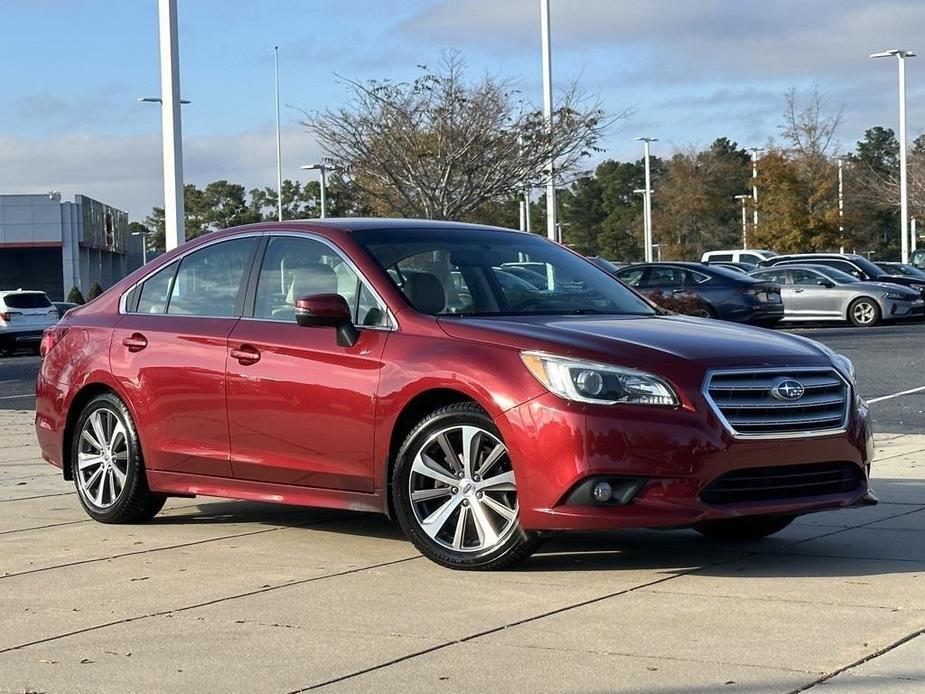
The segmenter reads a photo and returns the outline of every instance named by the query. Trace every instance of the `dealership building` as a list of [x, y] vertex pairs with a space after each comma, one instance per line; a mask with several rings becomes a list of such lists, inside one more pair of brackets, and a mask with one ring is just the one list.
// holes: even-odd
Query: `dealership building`
[[39, 194], [0, 195], [0, 290], [21, 288], [45, 291], [52, 300], [64, 300], [72, 287], [77, 287], [85, 295], [96, 281], [105, 289], [141, 265], [142, 236], [132, 237], [128, 229], [128, 213], [84, 195], [75, 195], [73, 202], [62, 201], [59, 192]]

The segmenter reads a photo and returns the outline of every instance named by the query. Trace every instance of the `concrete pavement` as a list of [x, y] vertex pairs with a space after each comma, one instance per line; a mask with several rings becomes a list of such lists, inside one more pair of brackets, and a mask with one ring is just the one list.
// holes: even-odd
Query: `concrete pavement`
[[420, 557], [394, 524], [377, 516], [208, 499], [174, 499], [154, 522], [139, 526], [103, 526], [86, 519], [70, 485], [38, 457], [28, 410], [0, 413], [0, 692], [294, 692], [303, 690], [445, 692], [495, 689], [504, 691], [749, 692], [901, 692], [925, 690], [925, 576], [925, 435], [880, 436], [873, 479], [883, 502], [875, 508], [809, 515], [771, 539], [740, 545], [710, 542], [689, 531], [638, 531], [553, 539], [518, 570], [490, 574], [447, 571]]

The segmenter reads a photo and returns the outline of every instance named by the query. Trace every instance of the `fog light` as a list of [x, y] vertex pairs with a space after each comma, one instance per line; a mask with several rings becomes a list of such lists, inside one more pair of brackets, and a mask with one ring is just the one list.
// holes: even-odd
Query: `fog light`
[[609, 502], [611, 499], [613, 490], [611, 484], [605, 481], [602, 481], [595, 484], [593, 488], [593, 496], [596, 502], [603, 504]]

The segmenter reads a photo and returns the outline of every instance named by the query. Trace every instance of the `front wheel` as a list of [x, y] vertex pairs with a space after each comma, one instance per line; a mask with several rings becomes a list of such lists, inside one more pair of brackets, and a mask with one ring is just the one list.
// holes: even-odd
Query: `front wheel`
[[504, 568], [530, 556], [540, 544], [537, 534], [523, 530], [518, 521], [518, 502], [516, 480], [507, 449], [490, 417], [474, 403], [457, 403], [439, 409], [423, 419], [411, 432], [398, 453], [392, 484], [392, 495], [397, 518], [407, 536], [422, 554], [433, 561], [449, 568], [479, 570]]
[[875, 325], [880, 322], [881, 316], [880, 308], [876, 301], [867, 297], [862, 297], [854, 301], [850, 306], [848, 312], [848, 317], [852, 324], [858, 327], [870, 327]]
[[103, 393], [92, 399], [83, 409], [74, 428], [71, 455], [72, 472], [80, 502], [89, 516], [98, 522], [118, 524], [143, 522], [151, 519], [160, 511], [166, 500], [165, 496], [153, 493], [149, 490], [144, 472], [141, 450], [133, 421], [124, 403], [112, 393]]
[[779, 516], [760, 516], [707, 521], [697, 525], [694, 529], [703, 535], [712, 539], [728, 541], [746, 541], [764, 538], [782, 530], [791, 524], [795, 517], [786, 515]]

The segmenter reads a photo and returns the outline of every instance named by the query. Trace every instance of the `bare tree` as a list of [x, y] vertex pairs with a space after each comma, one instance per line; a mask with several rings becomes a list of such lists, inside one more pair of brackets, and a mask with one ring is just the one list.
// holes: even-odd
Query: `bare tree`
[[781, 133], [790, 145], [791, 154], [813, 163], [825, 158], [830, 149], [836, 144], [835, 137], [843, 119], [844, 105], [830, 110], [825, 94], [818, 84], [814, 84], [805, 99], [801, 99], [801, 95], [794, 86], [785, 92], [786, 104], [783, 123], [780, 127]]
[[363, 193], [376, 203], [378, 213], [404, 216], [447, 219], [468, 215], [488, 202], [511, 198], [526, 187], [542, 184], [548, 159], [554, 156], [560, 182], [577, 171], [579, 162], [596, 150], [602, 132], [609, 123], [598, 103], [588, 104], [574, 85], [566, 92], [554, 110], [551, 136], [542, 113], [520, 98], [511, 81], [488, 76], [476, 84], [465, 81], [465, 63], [458, 52], [445, 54], [438, 70], [430, 71], [422, 66], [423, 74], [412, 82], [344, 80], [352, 95], [347, 107], [305, 115], [304, 126], [317, 137], [331, 165], [347, 173]]

